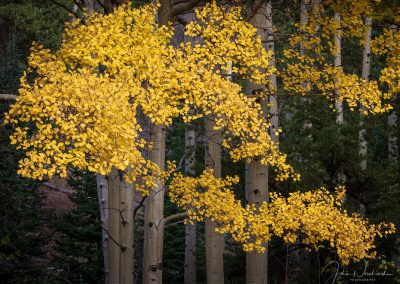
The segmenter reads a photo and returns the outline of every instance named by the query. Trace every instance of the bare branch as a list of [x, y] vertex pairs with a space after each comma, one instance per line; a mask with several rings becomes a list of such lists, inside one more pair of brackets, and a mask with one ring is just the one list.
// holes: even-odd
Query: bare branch
[[143, 206], [145, 199], [146, 201], [147, 196], [144, 196], [140, 202], [136, 207], [133, 212], [133, 213], [134, 219], [136, 215], [138, 210]]
[[188, 213], [187, 212], [183, 212], [181, 213], [177, 213], [169, 216], [162, 219], [163, 223], [165, 224], [176, 219], [183, 218], [184, 218], [188, 216]]
[[18, 96], [11, 94], [0, 94], [0, 100], [15, 100]]
[[71, 190], [67, 190], [60, 188], [54, 184], [49, 182], [44, 182], [42, 185], [54, 190], [64, 193], [68, 195], [70, 195], [74, 192]]
[[108, 237], [110, 237], [111, 240], [122, 249], [125, 247], [123, 246], [118, 242], [116, 241], [105, 227], [100, 224], [100, 225], [102, 229], [103, 230], [105, 231]]
[[178, 222], [171, 223], [167, 225], [165, 225], [165, 227], [163, 228], [165, 228], [175, 225], [185, 222], [182, 220], [180, 221], [176, 221]]

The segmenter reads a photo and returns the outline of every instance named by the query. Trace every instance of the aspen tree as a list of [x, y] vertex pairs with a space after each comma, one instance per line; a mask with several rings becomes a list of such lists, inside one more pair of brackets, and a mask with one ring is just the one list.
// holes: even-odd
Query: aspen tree
[[[247, 165], [246, 163], [246, 193], [247, 201], [258, 208], [268, 197], [268, 168], [257, 161], [253, 161]], [[270, 1], [249, 1], [247, 10], [247, 13], [250, 17], [250, 23], [257, 28], [257, 32], [261, 38], [263, 46], [266, 50], [273, 50], [272, 23], [271, 5]], [[267, 283], [268, 269], [268, 251], [263, 253], [251, 252], [246, 253], [246, 283]], [[264, 91], [266, 87], [248, 82], [248, 90], [251, 95], [256, 95], [257, 92]], [[260, 104], [261, 104], [264, 117], [268, 118], [269, 109], [268, 106], [268, 99], [261, 99]], [[270, 77], [269, 87], [267, 86], [273, 94], [273, 87], [276, 87], [276, 79]], [[276, 101], [272, 100], [271, 109]]]
[[[334, 36], [334, 46], [335, 50], [334, 57], [334, 67], [337, 68], [342, 68], [342, 64], [341, 43], [341, 37], [342, 39], [341, 32], [341, 28], [340, 21], [341, 23], [340, 15], [336, 12], [334, 18], [337, 24], [337, 27], [336, 32]], [[343, 113], [343, 101], [339, 99], [336, 99], [335, 103], [336, 119], [337, 124], [343, 124], [344, 120]], [[339, 90], [336, 90], [337, 96], [339, 96]]]
[[[196, 222], [191, 223], [188, 221], [185, 225], [185, 252], [184, 275], [184, 284], [196, 284], [196, 257], [197, 235], [197, 226]], [[189, 176], [195, 176], [195, 168], [196, 132], [194, 128], [193, 124], [188, 124], [185, 129], [185, 146], [186, 150], [185, 165], [185, 174]]]
[[[371, 61], [371, 48], [372, 26], [372, 19], [368, 17], [365, 20], [366, 29], [365, 34], [363, 48], [362, 74], [362, 78], [365, 82], [369, 81]], [[360, 166], [362, 171], [364, 171], [367, 169], [367, 165], [368, 143], [366, 139], [367, 133], [364, 124], [365, 117], [361, 111], [360, 116], [359, 141], [359, 154], [361, 158]], [[365, 217], [365, 213], [366, 209], [364, 204], [360, 202], [360, 212], [361, 216]]]
[[[197, 268], [196, 261], [197, 239], [197, 222], [186, 222], [185, 227], [185, 248], [184, 271], [184, 284], [197, 284], [197, 277], [196, 272]], [[196, 129], [194, 123], [188, 123], [185, 128], [185, 175], [190, 176], [195, 176], [196, 172], [195, 171], [196, 162], [195, 158], [196, 150]], [[195, 20], [195, 16], [194, 11], [190, 11], [182, 16], [183, 20], [187, 23]], [[196, 38], [192, 39], [183, 36], [185, 42], [190, 41], [188, 42], [196, 43]], [[193, 110], [191, 110], [191, 114], [194, 115]]]
[[[206, 219], [205, 222], [206, 269], [207, 275], [207, 283], [213, 284], [224, 283], [223, 255], [224, 251], [224, 235], [216, 232], [217, 225], [211, 219]], [[215, 130], [215, 116], [209, 116], [205, 118], [205, 134], [206, 138], [205, 161], [206, 168], [212, 169], [216, 178], [221, 178], [221, 147], [222, 141], [220, 131]]]
[[[199, 118], [212, 117], [215, 124], [212, 130], [221, 133], [221, 146], [227, 150], [233, 161], [243, 160], [258, 160], [261, 164], [276, 169], [276, 180], [299, 179], [298, 175], [267, 132], [271, 125], [263, 115], [261, 106], [254, 99], [243, 95], [241, 86], [221, 75], [220, 69], [258, 84], [267, 84], [275, 70], [269, 67], [273, 54], [264, 49], [255, 28], [241, 18], [241, 11], [236, 6], [225, 11], [214, 2], [196, 11], [197, 20], [187, 26], [186, 36], [201, 37], [201, 43], [194, 45], [182, 43], [177, 48], [170, 44], [173, 33], [171, 27], [157, 25], [154, 19], [156, 9], [153, 4], [134, 10], [128, 5], [123, 5], [107, 16], [95, 14], [82, 24], [75, 22], [67, 25], [61, 48], [56, 53], [35, 44], [28, 60], [29, 68], [21, 79], [20, 95], [5, 117], [5, 123], [15, 127], [10, 142], [25, 151], [25, 158], [20, 160], [19, 174], [38, 180], [58, 174], [66, 177], [68, 166], [114, 177], [109, 179], [109, 188], [125, 182], [135, 183], [135, 189], [152, 197], [156, 189], [163, 188], [168, 182], [168, 194], [171, 200], [187, 212], [191, 220], [201, 221], [208, 218], [217, 222], [216, 232], [230, 233], [233, 239], [241, 243], [246, 252], [265, 252], [265, 246], [274, 234], [287, 242], [295, 242], [300, 232], [304, 237], [303, 243], [316, 247], [325, 241], [335, 250], [344, 264], [366, 258], [375, 257], [374, 242], [376, 238], [394, 232], [393, 224], [370, 225], [357, 215], [348, 215], [341, 206], [345, 191], [341, 186], [334, 196], [322, 188], [306, 193], [294, 192], [285, 198], [275, 193], [270, 193], [271, 203], [264, 202], [258, 207], [251, 205], [243, 206], [231, 190], [238, 181], [237, 177], [216, 178], [213, 170], [208, 168], [198, 177], [184, 176], [175, 170], [172, 162], [164, 172], [164, 155], [161, 129], [170, 126], [176, 117], [187, 123]], [[156, 255], [159, 259], [149, 258], [144, 269], [148, 283], [160, 283], [163, 233], [164, 225], [172, 219], [187, 215], [182, 213], [164, 218], [161, 213], [153, 224], [158, 229], [148, 247], [148, 256]], [[143, 130], [138, 118], [138, 111], [153, 123], [155, 139], [151, 145], [141, 136]], [[373, 111], [381, 111], [381, 93], [368, 93], [368, 99], [375, 103]], [[359, 102], [343, 87], [340, 94], [350, 102]], [[172, 18], [175, 14], [161, 5], [159, 12]], [[152, 149], [150, 160], [143, 156], [143, 151]], [[109, 203], [121, 197], [111, 194]], [[195, 109], [195, 115], [188, 115], [191, 109]], [[105, 70], [98, 74], [100, 64]], [[35, 76], [32, 81], [29, 76], [33, 71]]]
[[[144, 249], [143, 272], [143, 283], [162, 283], [162, 266], [163, 244], [163, 227], [158, 226], [163, 222], [164, 214], [164, 190], [162, 182], [158, 179], [157, 186], [150, 191], [146, 201], [145, 210], [145, 240]], [[161, 0], [157, 15], [157, 20], [160, 27], [171, 23], [175, 17], [182, 13], [191, 10], [201, 1], [195, 0], [173, 3], [175, 1]], [[165, 128], [161, 125], [152, 127], [151, 140], [153, 144], [150, 154], [150, 160], [156, 164], [162, 172], [165, 168]]]

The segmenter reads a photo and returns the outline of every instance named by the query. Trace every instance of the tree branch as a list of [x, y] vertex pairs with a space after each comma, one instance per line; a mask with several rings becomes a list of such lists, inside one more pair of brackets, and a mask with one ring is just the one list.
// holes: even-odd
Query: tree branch
[[147, 196], [144, 196], [140, 202], [136, 207], [133, 212], [133, 213], [134, 219], [136, 215], [138, 210], [143, 206], [145, 199], [146, 201]]
[[0, 100], [15, 100], [18, 96], [11, 94], [0, 94]]
[[187, 212], [183, 212], [181, 213], [177, 213], [164, 218], [163, 219], [164, 224], [165, 224], [176, 219], [183, 218], [188, 216], [188, 213]]
[[184, 2], [181, 1], [177, 3], [174, 3], [172, 8], [168, 13], [170, 18], [173, 18], [179, 15], [192, 9], [197, 6], [202, 2], [205, 0], [190, 0], [192, 1]]
[[163, 231], [165, 227], [165, 224], [176, 219], [183, 218], [188, 216], [188, 214], [187, 212], [183, 212], [181, 213], [177, 213], [161, 219], [158, 224], [159, 225], [153, 224], [156, 225], [157, 230], [161, 230], [160, 229]]
[[76, 18], [80, 18], [79, 15], [69, 8], [63, 4], [58, 2], [54, 0], [47, 0], [58, 6], [64, 9], [75, 16]]

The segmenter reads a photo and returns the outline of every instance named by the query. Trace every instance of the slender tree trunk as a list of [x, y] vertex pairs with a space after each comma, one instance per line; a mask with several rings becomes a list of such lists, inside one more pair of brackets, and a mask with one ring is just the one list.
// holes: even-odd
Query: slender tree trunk
[[[215, 232], [216, 226], [215, 222], [207, 219], [205, 222], [205, 236], [207, 283], [210, 284], [223, 284], [224, 282], [223, 255], [224, 251], [224, 235]], [[221, 175], [221, 136], [219, 131], [214, 130], [215, 122], [214, 117], [210, 116], [205, 118], [205, 130], [207, 142], [206, 141], [205, 160], [206, 167], [214, 169], [214, 175], [219, 178]]]
[[[149, 195], [146, 201], [145, 216], [144, 264], [143, 265], [143, 283], [162, 283], [162, 260], [163, 242], [160, 240], [162, 232], [158, 229], [163, 219], [164, 201], [164, 190], [160, 181], [158, 186], [149, 192]], [[150, 153], [150, 160], [154, 162], [159, 166], [161, 170], [165, 170], [165, 131], [162, 126], [155, 126], [152, 135], [153, 148]]]
[[[197, 232], [197, 223], [190, 224], [189, 222], [185, 224], [185, 248], [184, 271], [184, 284], [196, 284], [197, 282], [196, 272], [197, 268], [196, 264]], [[196, 166], [195, 156], [196, 152], [196, 130], [194, 124], [188, 123], [185, 129], [185, 175], [190, 176], [195, 176], [196, 172], [195, 166]], [[186, 24], [196, 20], [194, 11], [190, 11], [182, 16]], [[186, 41], [196, 42], [196, 38], [194, 39], [184, 36], [184, 26], [179, 26], [179, 32], [183, 41], [188, 42]]]
[[[258, 207], [268, 199], [268, 168], [256, 161], [252, 161], [247, 167], [246, 174], [246, 193], [247, 199], [250, 204], [254, 204]], [[249, 14], [253, 16], [250, 21], [258, 30], [258, 34], [261, 36], [264, 47], [268, 50], [274, 51], [272, 12], [272, 6], [270, 1], [265, 2], [259, 0], [251, 2]], [[252, 283], [256, 284], [267, 283], [268, 279], [268, 252], [263, 253], [246, 253], [246, 283]], [[267, 99], [260, 102], [263, 108], [264, 116], [270, 115], [270, 121], [271, 125], [270, 134], [274, 141], [278, 143], [278, 138], [274, 132], [279, 129], [278, 112], [278, 103], [276, 97], [271, 96]], [[270, 77], [270, 85], [272, 93], [277, 89], [276, 76], [275, 74]], [[249, 83], [249, 90], [251, 93], [263, 87]], [[273, 58], [270, 62], [271, 66], [275, 66], [275, 62]]]
[[120, 223], [120, 213], [119, 209], [120, 201], [120, 195], [119, 191], [120, 185], [120, 175], [117, 169], [113, 169], [111, 173], [107, 176], [108, 182], [108, 190], [109, 214], [108, 221], [109, 219], [108, 230], [108, 236], [110, 240], [107, 247], [108, 248], [109, 266], [109, 284], [120, 284], [120, 277], [119, 273], [120, 265], [120, 231], [119, 227]]
[[105, 283], [109, 283], [108, 278], [109, 269], [108, 262], [108, 233], [107, 235], [108, 229], [108, 186], [107, 179], [103, 176], [99, 174], [96, 174], [96, 178], [98, 198], [100, 211], [102, 231], [102, 246], [104, 266], [105, 279]]
[[[162, 265], [163, 247], [164, 225], [168, 217], [164, 219], [164, 188], [159, 180], [157, 187], [150, 191], [149, 195], [146, 201], [145, 214], [145, 232], [143, 270], [143, 283], [147, 284], [151, 283], [162, 284]], [[167, 25], [169, 21], [172, 22], [175, 16], [190, 10], [200, 2], [196, 0], [178, 3], [175, 7], [173, 2], [169, 0], [160, 0], [160, 6], [158, 10], [157, 18], [159, 26]], [[153, 148], [150, 152], [150, 160], [158, 165], [162, 171], [165, 169], [165, 131], [162, 126], [154, 126], [152, 130], [152, 136]]]
[[[163, 242], [163, 233], [160, 229], [160, 225], [163, 220], [164, 214], [164, 188], [159, 180], [158, 186], [150, 191], [145, 206], [145, 219], [144, 248], [143, 271], [143, 284], [149, 284], [151, 283], [156, 284], [162, 283], [162, 264]], [[162, 171], [165, 169], [165, 131], [162, 126], [155, 126], [152, 128], [151, 139], [154, 148], [150, 151], [150, 160], [158, 165]], [[169, 19], [167, 15], [170, 8], [170, 4], [168, 0], [159, 1], [161, 5], [158, 10], [157, 18], [159, 26], [166, 25], [170, 19]]]
[[124, 181], [121, 175], [120, 190], [119, 188], [120, 198], [120, 242], [121, 246], [120, 261], [120, 284], [132, 284], [134, 277], [134, 263], [133, 259], [134, 253], [134, 218], [133, 214], [134, 204], [134, 196], [135, 194], [134, 185]]
[[[105, 283], [119, 283], [115, 282], [117, 277], [115, 261], [112, 270], [112, 279], [109, 278], [109, 273], [110, 269], [109, 264], [109, 251], [116, 249], [115, 245], [108, 246], [109, 236], [109, 206], [109, 192], [114, 192], [117, 189], [113, 188], [109, 191], [109, 185], [112, 186], [114, 185], [109, 183], [109, 178], [99, 174], [96, 174], [97, 192], [100, 212], [102, 231], [102, 249], [103, 255], [104, 271]], [[94, 12], [94, 0], [85, 0], [81, 3], [86, 9], [86, 11], [90, 14]], [[76, 4], [72, 10], [76, 11], [78, 7]], [[112, 253], [113, 256], [117, 253]]]
[[184, 276], [184, 284], [195, 284], [197, 280], [196, 279], [196, 255], [197, 233], [197, 223], [191, 224], [185, 224], [185, 253]]
[[[133, 259], [134, 253], [133, 249], [134, 241], [134, 219], [133, 212], [135, 191], [134, 185], [124, 181], [124, 176], [123, 172], [113, 169], [111, 173], [106, 177], [97, 174], [96, 178], [100, 209], [102, 228], [102, 238], [105, 276], [105, 283], [114, 284], [133, 284], [134, 270]], [[106, 8], [104, 13], [111, 13], [115, 7], [118, 1], [112, 1], [106, 0], [104, 4]], [[95, 8], [95, 4], [93, 0], [86, 0], [82, 2], [89, 13], [93, 12]]]
[[[366, 18], [365, 23], [367, 26], [364, 42], [363, 55], [362, 74], [362, 78], [367, 81], [369, 81], [370, 69], [370, 60], [371, 58], [370, 53], [372, 29], [372, 22], [371, 18]], [[360, 165], [362, 170], [365, 171], [367, 168], [367, 149], [368, 147], [366, 137], [366, 130], [364, 126], [364, 116], [361, 112], [360, 117], [359, 142], [359, 154], [362, 159]]]
[[[371, 60], [371, 46], [372, 26], [372, 22], [371, 18], [366, 18], [365, 23], [367, 27], [364, 40], [363, 54], [362, 71], [362, 78], [367, 82], [369, 81]], [[366, 138], [367, 132], [365, 128], [364, 123], [365, 116], [361, 112], [360, 115], [359, 141], [359, 154], [361, 158], [360, 166], [362, 171], [365, 171], [367, 168], [367, 156], [368, 144]], [[360, 215], [365, 218], [366, 212], [366, 208], [364, 203], [360, 202], [359, 207]], [[361, 106], [361, 111], [365, 109]]]
[[[253, 162], [248, 165], [246, 179], [247, 177], [246, 191], [247, 199], [250, 204], [256, 204], [256, 206], [260, 206], [263, 201], [267, 200], [268, 190], [268, 168], [262, 165], [258, 162]], [[246, 283], [251, 284], [249, 283], [256, 284], [267, 283], [267, 279], [268, 269], [267, 265], [268, 263], [268, 256], [267, 252], [263, 253], [246, 253]]]
[[[341, 49], [341, 39], [340, 28], [336, 33], [334, 37], [335, 52], [334, 57], [334, 65], [337, 69], [338, 68], [342, 66]], [[335, 109], [337, 113], [337, 115], [336, 120], [337, 124], [343, 124], [344, 120], [343, 115], [343, 103], [340, 99], [336, 99], [335, 104]], [[334, 17], [336, 21], [340, 23], [341, 22], [340, 15], [336, 12]]]
[[[184, 276], [184, 284], [196, 284], [196, 257], [197, 227], [196, 223], [192, 224], [188, 223], [185, 226], [185, 253]], [[195, 153], [196, 145], [195, 140], [196, 136], [196, 132], [192, 124], [187, 124], [185, 131], [185, 146], [186, 150], [185, 165], [185, 174], [189, 176], [195, 176]]]
[[[337, 68], [341, 68], [342, 66], [341, 44], [341, 34], [340, 27], [336, 32], [334, 36], [334, 44], [335, 48], [334, 61], [334, 67]], [[341, 126], [344, 122], [343, 107], [343, 101], [339, 99], [336, 99], [335, 103], [336, 119], [336, 123]], [[340, 184], [344, 184], [346, 180], [346, 177], [342, 170], [340, 170], [337, 176], [337, 183]], [[334, 17], [337, 22], [339, 23], [339, 27], [341, 26], [340, 25], [341, 19], [339, 14], [335, 13]], [[336, 95], [339, 96], [339, 92], [340, 91], [336, 90]]]
[[124, 181], [124, 176], [122, 172], [115, 169], [107, 176], [108, 200], [108, 222], [107, 231], [108, 279], [107, 283], [114, 284], [133, 284], [133, 232], [134, 228], [133, 211], [134, 186]]

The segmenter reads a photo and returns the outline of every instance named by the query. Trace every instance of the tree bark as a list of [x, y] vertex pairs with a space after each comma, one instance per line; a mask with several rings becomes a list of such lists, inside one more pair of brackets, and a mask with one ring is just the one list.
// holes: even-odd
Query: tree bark
[[[334, 44], [335, 48], [334, 59], [334, 67], [337, 68], [341, 68], [342, 66], [341, 44], [341, 40], [340, 27], [336, 32], [334, 36]], [[335, 100], [336, 122], [338, 125], [342, 125], [344, 123], [343, 108], [343, 101], [339, 99]], [[346, 180], [346, 177], [342, 170], [340, 169], [337, 175], [337, 183], [340, 184], [344, 184]], [[340, 26], [341, 18], [339, 14], [335, 13], [334, 17], [337, 22], [339, 23], [339, 28]], [[337, 96], [339, 96], [339, 92], [337, 89], [335, 92]]]
[[[102, 229], [102, 242], [105, 277], [105, 283], [114, 284], [133, 284], [134, 268], [133, 264], [134, 222], [133, 210], [134, 204], [134, 185], [124, 181], [124, 173], [114, 168], [107, 177], [97, 174], [96, 179], [100, 210]], [[92, 0], [85, 0], [81, 2], [87, 10], [90, 15], [95, 9], [95, 2]], [[104, 13], [111, 13], [119, 1], [105, 1], [105, 5]]]
[[[164, 204], [164, 189], [160, 180], [157, 187], [151, 190], [146, 200], [145, 215], [145, 232], [143, 270], [143, 283], [148, 284], [148, 283], [157, 284], [162, 283], [162, 266], [163, 246], [164, 226], [162, 225], [165, 221], [163, 216]], [[169, 0], [161, 0], [157, 15], [158, 25], [161, 26], [166, 25], [174, 19], [178, 15], [194, 8], [200, 1], [198, 0], [191, 0], [183, 2], [175, 3]], [[150, 152], [150, 160], [158, 165], [161, 170], [165, 170], [165, 131], [162, 126], [154, 126], [152, 130], [152, 136], [153, 148]]]
[[[215, 232], [216, 226], [215, 222], [208, 219], [205, 222], [205, 236], [207, 283], [210, 284], [223, 284], [224, 282], [223, 255], [224, 251], [224, 235]], [[219, 131], [214, 130], [215, 122], [214, 117], [210, 116], [205, 119], [206, 144], [205, 159], [205, 166], [214, 170], [214, 174], [217, 178], [221, 177], [221, 136]]]
[[10, 94], [0, 94], [0, 100], [6, 100], [4, 101], [9, 100], [14, 100], [18, 97], [16, 95]]
[[[184, 276], [184, 284], [196, 284], [196, 253], [197, 231], [197, 227], [196, 223], [191, 224], [187, 223], [185, 226], [185, 253]], [[195, 176], [195, 153], [196, 145], [195, 140], [196, 136], [196, 132], [192, 124], [187, 124], [185, 131], [185, 149], [186, 147], [185, 156], [185, 174], [189, 176]]]
[[120, 175], [117, 169], [113, 169], [111, 173], [107, 176], [108, 184], [108, 200], [109, 204], [108, 229], [108, 236], [110, 240], [107, 245], [109, 261], [108, 260], [109, 268], [109, 275], [108, 273], [109, 284], [120, 284], [120, 274], [119, 276], [120, 268], [120, 231], [119, 227], [120, 221], [120, 213], [119, 209], [120, 201], [120, 195], [119, 191], [120, 185]]
[[[185, 225], [185, 248], [184, 271], [184, 284], [197, 284], [196, 270], [197, 266], [196, 265], [197, 231], [197, 223], [193, 221], [193, 224], [187, 222]], [[196, 172], [195, 166], [196, 166], [195, 156], [196, 152], [196, 131], [195, 126], [191, 123], [187, 123], [185, 130], [185, 175], [190, 176], [195, 176]], [[191, 11], [182, 16], [185, 23], [189, 23], [196, 20], [195, 17], [194, 11]], [[187, 41], [195, 42], [196, 39], [189, 38], [184, 36], [184, 26], [178, 25], [179, 31], [181, 35], [180, 40]]]
[[[336, 33], [334, 37], [335, 54], [334, 55], [334, 66], [339, 69], [342, 65], [341, 52], [341, 41], [340, 28]], [[344, 120], [343, 115], [343, 103], [340, 99], [336, 99], [335, 104], [335, 109], [337, 113], [337, 115], [336, 120], [337, 124], [343, 124]], [[336, 12], [334, 17], [336, 21], [340, 24], [341, 18], [340, 20], [340, 15]]]
[[[370, 73], [370, 62], [371, 56], [370, 56], [372, 28], [372, 22], [371, 18], [366, 18], [365, 21], [367, 28], [364, 40], [363, 54], [362, 73], [362, 78], [368, 82]], [[367, 168], [367, 151], [368, 147], [366, 137], [366, 130], [364, 126], [364, 116], [361, 112], [360, 117], [359, 142], [359, 154], [362, 160], [360, 164], [361, 170], [365, 171]]]
[[108, 278], [109, 271], [108, 258], [108, 206], [109, 208], [108, 201], [108, 185], [106, 177], [96, 173], [96, 178], [98, 198], [100, 212], [102, 231], [102, 246], [104, 266], [105, 279], [105, 283], [109, 283]]
[[[163, 219], [164, 201], [164, 188], [159, 180], [158, 186], [150, 191], [146, 201], [145, 214], [145, 230], [143, 272], [143, 283], [162, 283], [162, 262], [163, 242], [159, 240], [163, 231], [158, 229]], [[150, 160], [154, 162], [159, 166], [161, 170], [165, 170], [165, 132], [162, 126], [154, 126], [152, 136], [153, 148], [150, 152]]]
[[[268, 167], [261, 165], [258, 161], [253, 161], [247, 166], [246, 175], [246, 191], [247, 201], [251, 204], [255, 204], [258, 208], [263, 202], [268, 200]], [[257, 0], [251, 3], [250, 12], [253, 16], [249, 22], [258, 29], [258, 33], [262, 39], [263, 44], [266, 49], [274, 51], [273, 31], [272, 10], [272, 5], [270, 1]], [[266, 253], [246, 253], [246, 283], [256, 284], [267, 283], [268, 279], [268, 247]], [[271, 96], [267, 99], [260, 102], [262, 106], [264, 114], [266, 118], [270, 113], [270, 124], [271, 122], [270, 134], [273, 141], [278, 142], [278, 138], [275, 134], [279, 127], [278, 112], [278, 104], [276, 96]], [[277, 88], [276, 75], [274, 74], [269, 77], [270, 83], [271, 93], [275, 92]], [[252, 92], [263, 87], [249, 83], [249, 91]], [[275, 61], [273, 57], [270, 64], [273, 68], [275, 65]]]
[[120, 284], [132, 284], [134, 277], [134, 264], [133, 260], [134, 254], [134, 216], [133, 212], [134, 208], [134, 196], [135, 194], [134, 185], [123, 180], [123, 176], [121, 176], [120, 187], [119, 191], [120, 195], [120, 242], [121, 246], [120, 261]]

